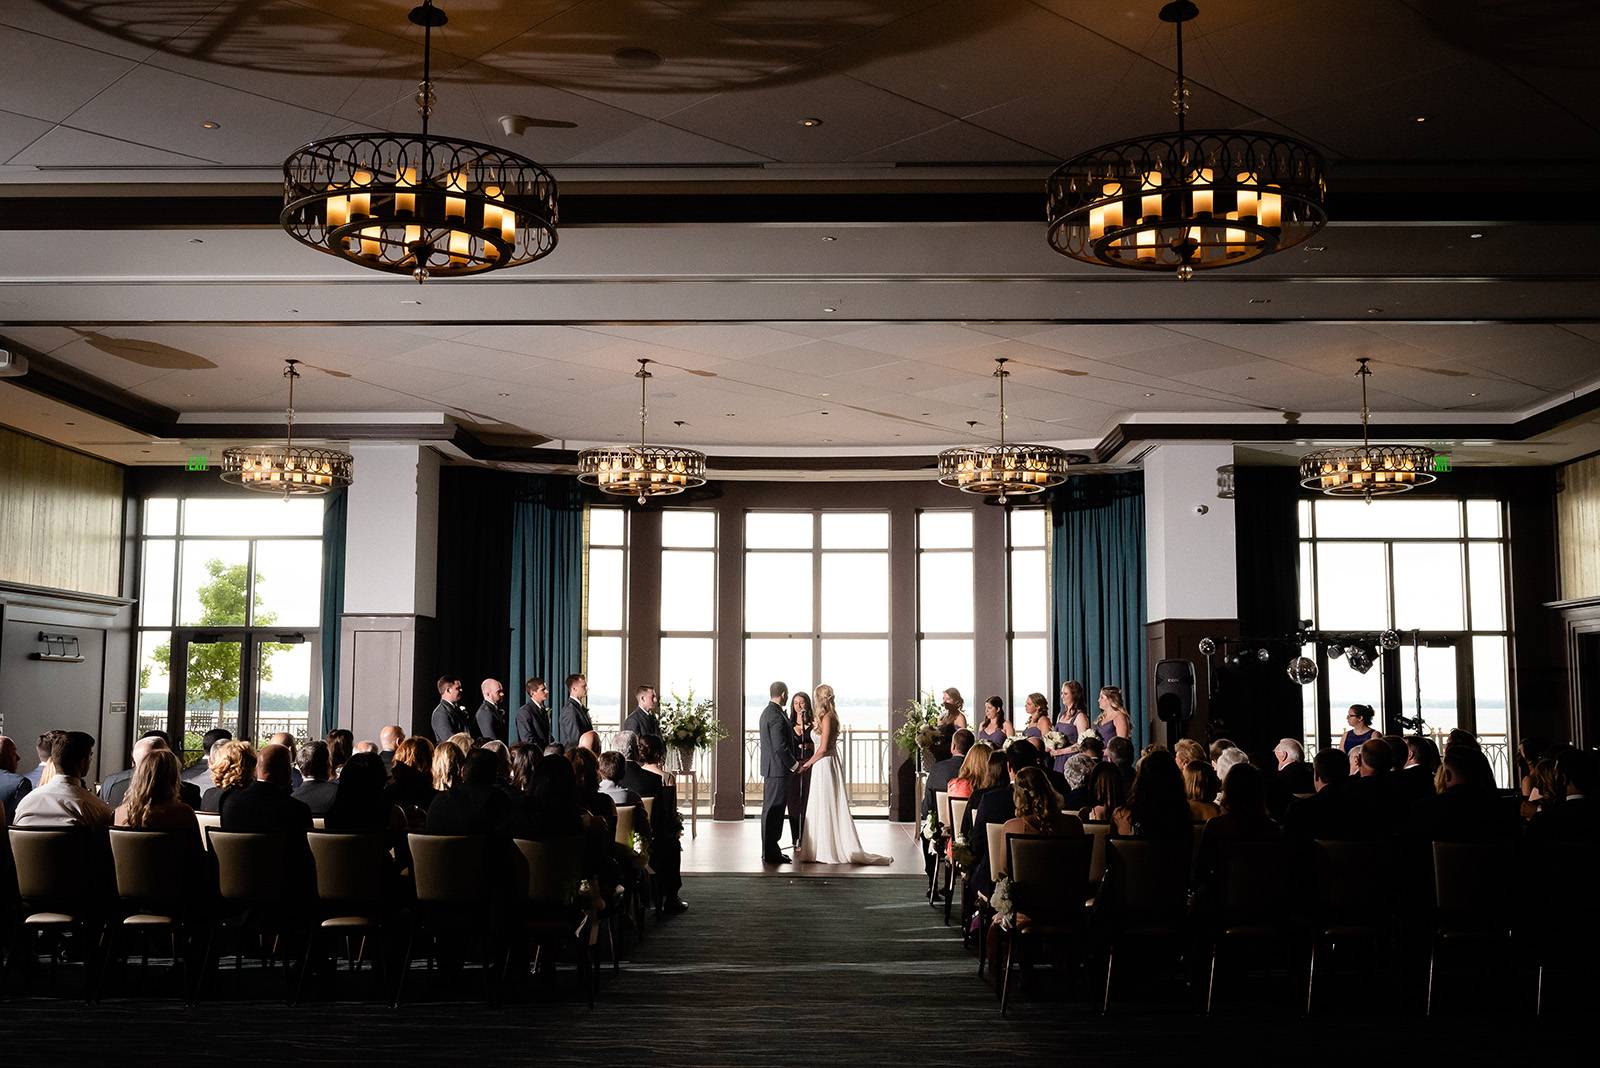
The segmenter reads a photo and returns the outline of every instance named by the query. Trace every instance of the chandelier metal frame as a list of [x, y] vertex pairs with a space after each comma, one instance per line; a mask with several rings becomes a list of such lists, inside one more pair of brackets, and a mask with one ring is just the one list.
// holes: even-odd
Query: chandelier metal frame
[[1326, 223], [1326, 165], [1315, 149], [1295, 139], [1261, 132], [1219, 129], [1188, 131], [1189, 90], [1184, 71], [1182, 26], [1199, 14], [1190, 0], [1177, 0], [1162, 7], [1159, 18], [1174, 25], [1177, 45], [1176, 85], [1172, 96], [1178, 131], [1114, 142], [1089, 150], [1063, 163], [1047, 181], [1047, 237], [1055, 251], [1086, 263], [1175, 275], [1181, 280], [1191, 279], [1196, 271], [1232, 266], [1299, 244]]
[[519, 154], [488, 144], [430, 134], [429, 123], [435, 100], [431, 69], [432, 29], [448, 22], [445, 13], [427, 0], [409, 13], [410, 21], [424, 28], [423, 77], [415, 97], [421, 119], [421, 133], [364, 132], [319, 139], [293, 152], [284, 162], [284, 204], [279, 221], [287, 233], [307, 246], [374, 270], [410, 275], [420, 283], [431, 277], [459, 277], [522, 265], [547, 256], [557, 246], [557, 181], [545, 167]]
[[647, 408], [646, 397], [647, 382], [654, 376], [648, 371], [649, 358], [638, 358], [639, 370], [633, 375], [640, 380], [639, 444], [606, 446], [581, 450], [578, 459], [578, 481], [611, 495], [635, 497], [640, 505], [645, 505], [650, 497], [673, 495], [706, 484], [706, 456], [697, 450], [668, 446], [651, 446], [646, 443]]
[[1301, 486], [1334, 497], [1361, 497], [1369, 504], [1375, 497], [1395, 495], [1437, 481], [1433, 469], [1436, 452], [1428, 447], [1403, 444], [1373, 446], [1370, 441], [1367, 383], [1372, 374], [1367, 357], [1359, 358], [1355, 375], [1361, 382], [1362, 399], [1361, 416], [1363, 437], [1361, 446], [1350, 445], [1316, 451], [1303, 457], [1300, 462]]
[[942, 451], [937, 458], [941, 484], [969, 493], [1003, 498], [1034, 495], [1061, 485], [1069, 475], [1069, 459], [1066, 453], [1052, 446], [1005, 442], [1005, 383], [1010, 374], [1005, 368], [1008, 358], [996, 358], [997, 369], [991, 374], [999, 380], [999, 439], [997, 444], [960, 446]]
[[277, 494], [287, 498], [301, 496], [318, 496], [353, 483], [353, 456], [334, 449], [302, 447], [294, 445], [294, 384], [301, 376], [297, 369], [300, 360], [287, 359], [283, 377], [290, 382], [286, 412], [286, 436], [284, 445], [258, 445], [230, 447], [223, 452], [222, 481], [256, 492]]

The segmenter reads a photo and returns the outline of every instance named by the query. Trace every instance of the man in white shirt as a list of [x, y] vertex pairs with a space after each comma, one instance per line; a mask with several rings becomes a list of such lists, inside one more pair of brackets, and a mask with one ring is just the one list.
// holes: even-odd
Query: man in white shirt
[[53, 775], [48, 783], [31, 791], [18, 805], [13, 823], [19, 827], [57, 827], [80, 826], [106, 830], [113, 824], [114, 809], [88, 789], [84, 780], [91, 763], [95, 741], [90, 734], [69, 730], [54, 742], [50, 757]]

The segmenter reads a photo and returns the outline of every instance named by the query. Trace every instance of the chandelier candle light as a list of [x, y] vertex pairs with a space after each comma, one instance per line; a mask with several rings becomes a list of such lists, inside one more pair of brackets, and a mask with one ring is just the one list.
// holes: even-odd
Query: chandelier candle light
[[1301, 486], [1335, 497], [1361, 497], [1369, 503], [1377, 496], [1390, 496], [1433, 482], [1434, 451], [1423, 446], [1405, 445], [1374, 446], [1370, 444], [1367, 381], [1371, 376], [1368, 358], [1359, 358], [1356, 376], [1361, 380], [1362, 398], [1361, 417], [1363, 436], [1362, 444], [1323, 450], [1306, 455], [1300, 462]]
[[1173, 99], [1178, 131], [1102, 145], [1065, 162], [1047, 183], [1048, 240], [1058, 253], [1092, 264], [1171, 274], [1188, 281], [1199, 270], [1233, 266], [1301, 243], [1326, 223], [1325, 163], [1314, 149], [1296, 140], [1259, 131], [1186, 129], [1189, 91], [1184, 72], [1182, 25], [1199, 14], [1190, 0], [1177, 0], [1162, 7], [1159, 18], [1174, 25], [1177, 45], [1176, 82]]
[[300, 374], [297, 369], [298, 360], [288, 358], [283, 376], [289, 381], [288, 406], [286, 410], [286, 438], [283, 446], [236, 446], [224, 451], [221, 478], [225, 482], [258, 492], [281, 494], [284, 498], [321, 495], [333, 489], [350, 486], [353, 479], [353, 458], [347, 453], [334, 450], [296, 447], [293, 438], [294, 408], [294, 385]]
[[651, 497], [677, 494], [705, 484], [706, 456], [695, 450], [664, 446], [647, 446], [645, 433], [647, 420], [646, 385], [652, 374], [646, 369], [652, 361], [647, 358], [638, 358], [639, 369], [634, 376], [640, 380], [639, 443], [638, 447], [622, 445], [585, 449], [578, 456], [579, 481], [612, 495], [636, 497], [641, 506]]
[[424, 28], [423, 76], [415, 98], [421, 118], [421, 135], [385, 132], [340, 135], [312, 142], [290, 155], [284, 164], [284, 203], [279, 222], [292, 237], [310, 247], [374, 270], [411, 275], [420, 283], [431, 277], [465, 276], [525, 264], [549, 255], [557, 243], [557, 186], [554, 177], [536, 162], [495, 146], [429, 134], [429, 120], [435, 101], [431, 70], [431, 31], [447, 22], [446, 14], [427, 0], [409, 13], [410, 21]]
[[970, 493], [1003, 498], [1037, 494], [1061, 484], [1067, 478], [1069, 465], [1066, 453], [1052, 447], [1034, 444], [1006, 444], [1005, 439], [1005, 382], [1011, 373], [1004, 368], [1008, 360], [1002, 357], [995, 360], [997, 368], [992, 375], [999, 380], [999, 444], [962, 446], [942, 451], [938, 457], [940, 483]]

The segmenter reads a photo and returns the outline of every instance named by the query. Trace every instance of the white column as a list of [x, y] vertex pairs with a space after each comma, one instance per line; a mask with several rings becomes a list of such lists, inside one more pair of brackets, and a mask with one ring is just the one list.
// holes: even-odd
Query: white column
[[354, 481], [348, 492], [344, 605], [340, 636], [339, 724], [354, 731], [358, 739], [374, 739], [382, 725], [398, 723], [410, 733], [437, 700], [426, 676], [432, 664], [433, 618], [436, 612], [439, 458], [432, 450], [415, 443], [374, 443], [353, 445]]
[[1216, 497], [1216, 468], [1234, 462], [1232, 445], [1160, 445], [1144, 460], [1147, 543], [1147, 622], [1175, 619], [1237, 619], [1237, 588], [1234, 502]]

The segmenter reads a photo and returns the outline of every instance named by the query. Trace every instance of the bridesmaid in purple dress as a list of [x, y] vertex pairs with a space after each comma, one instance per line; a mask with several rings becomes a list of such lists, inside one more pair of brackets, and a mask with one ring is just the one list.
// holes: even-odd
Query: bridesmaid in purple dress
[[1025, 727], [1022, 732], [1023, 737], [1035, 739], [1041, 750], [1045, 749], [1044, 737], [1052, 728], [1049, 712], [1048, 701], [1042, 693], [1029, 693], [1025, 703]]
[[1130, 738], [1131, 732], [1131, 719], [1126, 709], [1121, 688], [1114, 686], [1105, 686], [1099, 691], [1098, 704], [1101, 713], [1094, 723], [1094, 728], [1104, 742], [1108, 742], [1114, 737]]
[[1058, 773], [1064, 773], [1067, 761], [1073, 753], [1080, 737], [1089, 733], [1091, 728], [1086, 709], [1086, 699], [1083, 685], [1074, 679], [1063, 683], [1061, 690], [1061, 710], [1054, 728], [1064, 736], [1065, 747], [1048, 751], [1054, 759], [1055, 769]]
[[977, 732], [977, 740], [985, 742], [995, 748], [1001, 748], [1007, 739], [1014, 736], [1015, 732], [1014, 728], [1005, 715], [1003, 701], [999, 696], [992, 696], [985, 701], [983, 720]]

